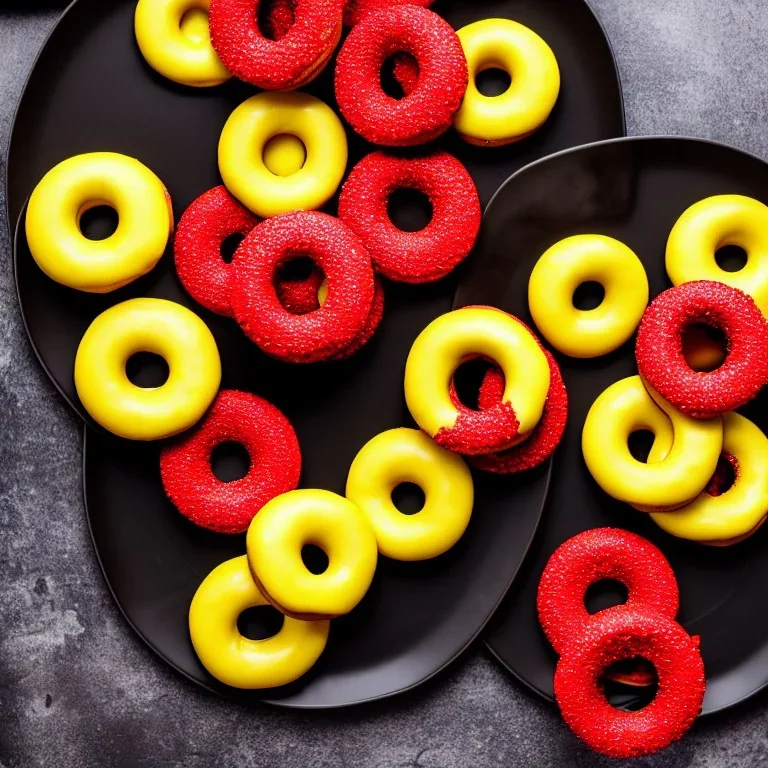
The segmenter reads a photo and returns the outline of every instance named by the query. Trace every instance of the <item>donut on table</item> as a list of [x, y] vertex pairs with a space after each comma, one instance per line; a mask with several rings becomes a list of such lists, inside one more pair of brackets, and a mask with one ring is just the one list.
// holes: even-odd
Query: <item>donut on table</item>
[[[197, 525], [219, 533], [232, 534], [245, 533], [252, 519], [269, 500], [298, 487], [301, 470], [301, 453], [297, 437], [288, 419], [272, 404], [253, 394], [231, 390], [221, 392], [203, 421], [192, 433], [181, 440], [163, 448], [160, 460], [161, 478], [166, 494], [181, 513]], [[242, 444], [250, 458], [250, 469], [242, 479], [223, 483], [214, 473], [211, 463], [213, 449], [227, 441]]]
[[[332, 618], [349, 613], [363, 598], [371, 585], [378, 558], [376, 535], [368, 519], [357, 505], [345, 498], [324, 490], [296, 490], [269, 501], [252, 521], [247, 534], [247, 551], [250, 570], [260, 590], [268, 601], [286, 615], [309, 620]], [[311, 544], [321, 548], [329, 559], [327, 569], [319, 574], [312, 573], [302, 561], [302, 548]]]
[[267, 29], [280, 39], [273, 40], [263, 34], [259, 26], [258, 11], [261, 0], [211, 0], [209, 17], [211, 41], [215, 50], [228, 70], [241, 80], [269, 91], [286, 91], [301, 87], [317, 77], [329, 61], [340, 39], [342, 28], [342, 0], [297, 0], [293, 6], [293, 21], [288, 28], [283, 20]]
[[[315, 97], [302, 93], [260, 93], [248, 99], [230, 114], [220, 137], [218, 152], [219, 169], [225, 186], [242, 203], [260, 217], [267, 218], [292, 211], [320, 208], [334, 195], [345, 173], [348, 154], [346, 134], [340, 120], [331, 108]], [[280, 176], [267, 166], [264, 154], [272, 139], [286, 135], [297, 137], [305, 145], [305, 162], [295, 173]]]
[[[312, 211], [287, 214], [263, 222], [248, 235], [234, 255], [235, 278], [232, 284], [231, 300], [235, 317], [247, 336], [266, 353], [289, 362], [311, 363], [329, 359], [346, 349], [358, 339], [369, 323], [374, 304], [375, 278], [369, 255], [359, 239], [340, 221], [326, 214]], [[327, 298], [319, 309], [304, 315], [291, 314], [280, 302], [274, 283], [277, 272], [284, 265], [299, 256], [309, 256], [325, 276], [328, 288]]]
[[[638, 375], [614, 383], [599, 396], [587, 414], [582, 435], [583, 456], [589, 472], [601, 488], [610, 496], [644, 511], [666, 510], [686, 505], [703, 491], [715, 471], [723, 446], [723, 419], [697, 420], [678, 411], [646, 386]], [[667, 447], [665, 458], [655, 463], [645, 463], [633, 458], [627, 441], [632, 432], [649, 429], [654, 435], [654, 440]]]
[[[525, 327], [506, 313], [487, 307], [470, 307], [448, 313], [436, 319], [417, 338], [407, 359], [405, 375], [405, 394], [408, 407], [416, 423], [441, 446], [461, 454], [474, 455], [493, 453], [506, 449], [528, 437], [541, 419], [550, 384], [550, 373], [547, 359], [537, 341]], [[503, 371], [505, 382], [503, 398], [492, 408], [476, 412], [456, 404], [451, 392], [454, 373], [463, 361], [478, 357], [484, 357], [496, 363]]]
[[[163, 254], [174, 226], [170, 197], [161, 180], [138, 160], [116, 153], [98, 152], [74, 156], [60, 163], [47, 173], [34, 189], [28, 203], [25, 222], [26, 235], [31, 254], [42, 271], [57, 282], [74, 289], [94, 293], [108, 293], [126, 285], [152, 270]], [[119, 219], [116, 231], [106, 239], [95, 241], [85, 237], [80, 228], [81, 217], [86, 211], [99, 206], [108, 206], [114, 209]]]
[[[495, 146], [508, 144], [525, 138], [540, 128], [549, 117], [557, 101], [560, 90], [560, 73], [557, 59], [548, 44], [532, 30], [510, 19], [486, 19], [471, 24], [459, 30], [458, 34], [469, 68], [469, 81], [465, 97], [455, 120], [455, 128], [463, 140], [481, 146]], [[511, 77], [511, 85], [504, 94], [493, 97], [484, 96], [477, 88], [476, 78], [479, 73], [492, 68], [501, 68]]]
[[424, 7], [430, 6], [434, 0], [346, 0], [344, 10], [344, 25], [353, 26], [359, 22], [366, 13], [373, 10], [377, 10], [398, 5], [416, 5]]
[[[641, 757], [664, 749], [688, 731], [701, 711], [706, 686], [703, 663], [696, 638], [691, 638], [681, 626], [656, 611], [637, 607], [629, 608], [619, 607], [599, 613], [587, 624], [581, 637], [573, 638], [558, 662], [554, 679], [555, 698], [568, 727], [594, 751], [615, 758]], [[659, 680], [658, 691], [653, 701], [641, 710], [630, 712], [617, 709], [609, 703], [599, 683], [601, 676], [611, 664], [635, 657], [646, 659], [654, 665]]]
[[[643, 318], [638, 332], [636, 354], [639, 371], [653, 389], [674, 407], [695, 418], [707, 419], [743, 406], [755, 397], [768, 380], [768, 324], [752, 298], [739, 290], [716, 281], [696, 281], [674, 287], [660, 294], [650, 305]], [[683, 354], [683, 337], [689, 327], [702, 324], [722, 331], [727, 339], [727, 355], [722, 365], [713, 371], [705, 373], [693, 370]]]
[[208, 20], [210, 0], [138, 0], [134, 20], [136, 39], [142, 54], [149, 65], [161, 75], [180, 84], [201, 87], [217, 86], [233, 77], [219, 58], [211, 43]]
[[[632, 336], [641, 320], [649, 300], [649, 284], [642, 262], [626, 245], [612, 238], [599, 235], [579, 235], [561, 240], [546, 252], [537, 262], [529, 279], [528, 294], [530, 312], [540, 333], [561, 353], [578, 358], [592, 358], [607, 354], [620, 347]], [[577, 288], [587, 282], [598, 282], [603, 288], [606, 296], [596, 309], [580, 310], [573, 305], [573, 297]]]
[[[675, 511], [652, 513], [652, 519], [666, 532], [678, 537], [710, 545], [723, 546], [739, 543], [753, 534], [764, 522], [768, 513], [768, 439], [753, 422], [735, 412], [723, 415], [724, 430], [723, 459], [730, 465], [734, 480], [732, 486], [724, 488], [716, 480], [690, 504]], [[654, 443], [648, 461], [663, 460], [668, 446]]]
[[231, 196], [222, 185], [204, 193], [190, 205], [180, 219], [174, 241], [174, 256], [177, 273], [185, 289], [196, 301], [212, 311], [229, 317], [233, 315], [230, 299], [232, 266], [223, 260], [221, 250], [224, 241], [235, 235], [246, 236], [260, 221]]
[[[461, 457], [440, 447], [420, 430], [401, 428], [379, 434], [363, 447], [352, 463], [347, 480], [346, 496], [362, 510], [372, 524], [381, 554], [400, 561], [414, 561], [432, 559], [451, 549], [463, 535], [469, 523], [474, 503], [474, 488], [471, 474]], [[423, 508], [414, 515], [403, 515], [392, 501], [392, 492], [402, 483], [413, 483], [423, 490], [425, 501]]]
[[[371, 11], [353, 28], [342, 47], [337, 60], [335, 79], [336, 97], [342, 114], [356, 132], [372, 143], [387, 146], [410, 146], [427, 143], [441, 135], [451, 127], [467, 88], [467, 66], [458, 37], [450, 25], [432, 11], [413, 5], [397, 5], [386, 9]], [[387, 60], [397, 53], [407, 53], [415, 58], [419, 69], [418, 81], [413, 91], [397, 101], [384, 92], [381, 82], [381, 70]]]
[[583, 635], [588, 624], [604, 613], [588, 614], [584, 601], [589, 587], [602, 580], [610, 579], [622, 583], [629, 593], [624, 608], [647, 607], [670, 619], [674, 619], [679, 609], [679, 593], [675, 575], [663, 554], [647, 540], [633, 533], [615, 528], [597, 528], [578, 534], [560, 545], [550, 558], [542, 575], [537, 594], [537, 608], [540, 623], [550, 643], [558, 654], [562, 655], [570, 644]]
[[189, 630], [194, 649], [201, 663], [212, 676], [224, 684], [241, 689], [263, 689], [281, 686], [295, 681], [311, 669], [324, 651], [329, 633], [330, 621], [307, 622], [285, 617], [280, 631], [273, 637], [263, 640], [252, 640], [240, 634], [237, 624], [240, 614], [250, 608], [269, 605], [254, 582], [249, 569], [247, 557], [241, 556], [221, 564], [208, 575], [197, 590], [191, 604], [189, 614]]
[[[473, 180], [463, 165], [450, 154], [440, 150], [423, 157], [398, 157], [379, 152], [373, 152], [356, 165], [344, 185], [339, 201], [339, 218], [358, 235], [368, 250], [377, 271], [391, 280], [409, 283], [420, 283], [436, 281], [447, 275], [468, 256], [476, 241], [480, 228], [482, 213], [479, 197]], [[390, 195], [403, 188], [417, 190], [428, 196], [433, 211], [430, 223], [421, 231], [407, 232], [395, 226], [389, 217], [387, 208]]]

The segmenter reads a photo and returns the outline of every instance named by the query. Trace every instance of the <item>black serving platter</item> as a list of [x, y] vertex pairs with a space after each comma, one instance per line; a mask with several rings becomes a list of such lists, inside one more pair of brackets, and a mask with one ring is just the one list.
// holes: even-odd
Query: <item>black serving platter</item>
[[[521, 563], [539, 519], [548, 484], [549, 466], [522, 478], [501, 480], [477, 476], [477, 507], [465, 539], [451, 552], [432, 562], [406, 566], [382, 559], [371, 593], [350, 617], [335, 621], [327, 651], [313, 672], [293, 687], [244, 695], [215, 682], [197, 662], [187, 632], [187, 610], [195, 589], [214, 565], [244, 552], [244, 539], [221, 537], [193, 528], [166, 501], [158, 476], [158, 445], [130, 444], [107, 435], [86, 416], [73, 387], [73, 363], [77, 345], [89, 323], [108, 306], [137, 295], [169, 298], [196, 310], [214, 332], [223, 359], [223, 386], [256, 392], [280, 406], [295, 425], [304, 453], [303, 487], [322, 487], [343, 493], [347, 470], [357, 451], [377, 432], [410, 423], [402, 395], [404, 362], [411, 344], [422, 328], [451, 307], [458, 275], [427, 287], [386, 286], [386, 318], [372, 343], [351, 361], [300, 368], [264, 357], [230, 321], [205, 311], [184, 294], [168, 253], [150, 275], [109, 296], [85, 295], [57, 285], [42, 274], [30, 256], [22, 225], [15, 240], [15, 272], [21, 309], [32, 346], [62, 397], [86, 420], [84, 483], [87, 511], [97, 555], [118, 605], [139, 635], [172, 666], [201, 685], [236, 699], [310, 708], [344, 706], [391, 695], [424, 682], [456, 658], [478, 635], [509, 587]], [[42, 175], [60, 160], [82, 152], [109, 150], [136, 156], [161, 176], [169, 189], [177, 219], [193, 198], [220, 182], [216, 162], [217, 140], [228, 114], [254, 91], [240, 82], [202, 91], [178, 86], [156, 75], [142, 60], [133, 38], [132, 15], [136, 0], [79, 0], [71, 5], [45, 45], [29, 79], [16, 116], [8, 161], [8, 202], [10, 222], [23, 224], [24, 202]], [[437, 145], [456, 154], [471, 171], [485, 204], [509, 175], [534, 159], [569, 146], [624, 134], [621, 92], [612, 53], [600, 25], [584, 0], [438, 0], [434, 8], [457, 27], [491, 15], [512, 17], [537, 30], [553, 46], [563, 71], [563, 94], [549, 122], [532, 138], [508, 148], [480, 150], [448, 134]], [[306, 89], [335, 106], [331, 70]], [[406, 202], [395, 205], [394, 218], [404, 226], [418, 219], [419, 212]], [[350, 133], [350, 166], [373, 148]]]

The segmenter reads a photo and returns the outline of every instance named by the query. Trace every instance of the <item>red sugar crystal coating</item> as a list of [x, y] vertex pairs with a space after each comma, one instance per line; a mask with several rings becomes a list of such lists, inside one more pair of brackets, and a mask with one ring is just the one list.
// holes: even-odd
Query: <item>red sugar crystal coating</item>
[[383, 318], [385, 297], [383, 286], [380, 280], [376, 277], [375, 284], [375, 291], [373, 305], [364, 329], [349, 346], [337, 354], [332, 359], [336, 360], [347, 359], [351, 357], [368, 344], [376, 332]]
[[288, 32], [295, 22], [295, 11], [297, 0], [272, 0], [267, 17], [264, 21], [264, 32], [267, 37], [276, 41], [281, 40]]
[[[468, 83], [468, 68], [460, 41], [452, 27], [435, 13], [415, 5], [398, 5], [380, 10], [372, 10], [352, 29], [338, 56], [335, 77], [336, 97], [342, 114], [356, 132], [372, 143], [388, 146], [413, 146], [431, 141], [449, 129], [462, 102]], [[419, 77], [415, 89], [400, 101], [387, 95], [381, 86], [381, 69], [389, 57], [400, 52], [411, 54], [418, 63]]]
[[361, 20], [364, 14], [370, 11], [400, 5], [416, 5], [424, 7], [430, 6], [434, 0], [346, 0], [344, 12], [344, 23], [349, 26], [354, 26]]
[[284, 308], [292, 314], [301, 315], [307, 314], [320, 308], [318, 293], [324, 279], [323, 273], [314, 267], [308, 277], [298, 279], [277, 277], [275, 281], [275, 287], [280, 302]]
[[416, 88], [420, 74], [418, 62], [410, 55], [405, 53], [400, 53], [395, 55], [394, 59], [393, 76], [402, 89], [405, 96], [410, 95]]
[[[308, 363], [329, 359], [350, 346], [365, 329], [373, 309], [375, 282], [371, 260], [361, 241], [338, 219], [317, 211], [301, 211], [270, 218], [257, 226], [243, 242], [235, 255], [231, 299], [235, 317], [248, 337], [269, 355], [286, 361]], [[289, 261], [308, 256], [324, 274], [328, 285], [328, 295], [323, 307], [304, 315], [291, 314], [280, 303], [274, 283], [277, 271]]]
[[537, 597], [539, 620], [546, 635], [556, 652], [562, 655], [575, 638], [584, 634], [586, 630], [603, 612], [591, 616], [587, 611], [584, 601], [588, 588], [599, 580], [608, 579], [618, 581], [627, 588], [628, 596], [625, 605], [632, 608], [640, 606], [648, 608], [669, 619], [675, 619], [679, 606], [679, 594], [675, 576], [667, 560], [655, 546], [636, 534], [613, 528], [599, 528], [586, 531], [566, 541], [551, 556], [540, 580]]
[[212, 44], [227, 69], [240, 79], [267, 90], [289, 90], [307, 82], [318, 74], [331, 55], [340, 37], [342, 18], [342, 0], [296, 0], [292, 9], [293, 23], [286, 28], [286, 8], [273, 9], [272, 21], [268, 24], [268, 34], [281, 39], [273, 40], [263, 34], [258, 23], [259, 0], [210, 0], [209, 23]]
[[[636, 354], [639, 372], [661, 396], [680, 411], [696, 418], [709, 418], [737, 409], [752, 400], [768, 380], [768, 324], [752, 298], [738, 289], [713, 281], [695, 281], [671, 288], [659, 295], [646, 310], [638, 331]], [[702, 324], [721, 330], [727, 338], [727, 355], [723, 365], [711, 372], [697, 372], [690, 367], [683, 354], [683, 337], [685, 330], [695, 324]]]
[[[446, 152], [440, 151], [421, 157], [398, 157], [381, 152], [373, 152], [357, 164], [344, 185], [339, 202], [339, 218], [359, 236], [367, 248], [378, 272], [395, 281], [410, 283], [420, 283], [436, 281], [447, 275], [468, 256], [476, 241], [481, 225], [482, 211], [478, 194], [471, 176], [458, 160]], [[396, 190], [404, 188], [417, 190], [429, 197], [433, 210], [432, 220], [424, 229], [414, 232], [401, 231], [390, 220], [387, 208], [389, 198]]]
[[230, 291], [231, 265], [224, 262], [220, 251], [222, 243], [229, 237], [236, 234], [245, 236], [258, 224], [259, 219], [241, 205], [222, 185], [208, 191], [191, 203], [179, 221], [174, 242], [174, 256], [178, 276], [187, 292], [198, 302], [211, 311], [227, 316], [233, 315], [230, 303]]
[[[650, 609], [618, 607], [601, 612], [585, 627], [580, 637], [572, 637], [557, 665], [554, 680], [555, 697], [568, 727], [592, 749], [601, 754], [615, 758], [634, 758], [658, 752], [682, 737], [691, 727], [701, 711], [706, 686], [704, 667], [697, 640], [689, 636], [679, 624]], [[658, 692], [653, 701], [641, 710], [632, 712], [619, 710], [609, 704], [599, 683], [602, 674], [612, 663], [634, 657], [643, 657], [655, 666], [659, 681]]]
[[705, 491], [709, 496], [718, 497], [727, 492], [738, 479], [740, 472], [738, 461], [734, 455], [723, 453], [719, 459], [715, 471], [706, 488]]
[[[245, 533], [252, 519], [267, 502], [279, 495], [297, 489], [301, 471], [301, 453], [296, 435], [290, 423], [280, 410], [265, 400], [252, 394], [231, 390], [220, 391], [214, 404], [204, 419], [192, 433], [162, 450], [160, 461], [161, 478], [167, 495], [182, 514], [197, 525], [216, 532], [234, 534]], [[239, 442], [247, 449], [251, 462], [250, 469], [244, 477], [232, 482], [223, 482], [216, 477], [211, 466], [211, 455], [215, 447], [226, 442]]]
[[496, 452], [508, 448], [518, 435], [520, 424], [510, 403], [502, 402], [487, 410], [481, 411], [474, 411], [467, 408], [461, 408], [454, 426], [450, 428], [443, 427], [433, 438], [437, 444], [453, 452], [469, 456], [473, 456]]

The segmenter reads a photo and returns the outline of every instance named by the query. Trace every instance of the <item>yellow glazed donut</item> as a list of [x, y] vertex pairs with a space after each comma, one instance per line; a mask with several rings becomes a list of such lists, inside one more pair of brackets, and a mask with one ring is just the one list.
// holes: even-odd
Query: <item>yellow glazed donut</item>
[[[416, 339], [407, 360], [405, 374], [405, 395], [408, 408], [418, 426], [443, 446], [464, 454], [493, 452], [508, 447], [528, 435], [540, 421], [550, 384], [550, 371], [547, 359], [538, 342], [527, 329], [510, 315], [489, 307], [469, 307], [448, 313], [434, 320]], [[495, 362], [504, 371], [505, 388], [501, 406], [510, 407], [520, 425], [510, 439], [499, 408], [482, 411], [461, 410], [450, 394], [454, 372], [464, 360], [482, 356]], [[492, 448], [481, 445], [486, 438], [497, 442]], [[498, 443], [507, 440], [507, 446]], [[478, 443], [474, 440], [477, 431]]]
[[[247, 553], [252, 574], [261, 591], [271, 604], [287, 615], [304, 619], [332, 618], [349, 613], [365, 596], [373, 580], [378, 554], [375, 533], [367, 518], [357, 506], [345, 498], [325, 490], [297, 490], [279, 496], [266, 504], [252, 521], [247, 534]], [[302, 549], [307, 545], [315, 545], [324, 551], [328, 559], [328, 568], [321, 574], [313, 574], [302, 561]]]
[[[383, 432], [366, 444], [354, 460], [348, 476], [346, 494], [367, 516], [375, 529], [380, 554], [401, 561], [427, 560], [444, 553], [457, 543], [468, 526], [473, 508], [474, 488], [470, 471], [461, 457], [442, 448], [421, 431], [403, 428]], [[403, 515], [392, 502], [392, 493], [401, 483], [413, 483], [421, 488], [425, 497], [424, 508], [414, 515]]]
[[315, 664], [325, 648], [329, 632], [329, 621], [306, 622], [286, 617], [281, 630], [273, 637], [263, 640], [252, 640], [240, 634], [237, 624], [239, 616], [248, 608], [269, 605], [252, 579], [246, 556], [241, 556], [221, 564], [210, 573], [199, 587], [191, 603], [189, 614], [189, 628], [193, 647], [201, 662], [211, 675], [226, 685], [243, 689], [260, 689], [282, 686], [297, 680]]
[[[609, 495], [644, 511], [673, 508], [687, 504], [702, 492], [714, 473], [723, 445], [723, 419], [699, 420], [684, 416], [648, 390], [639, 376], [633, 376], [613, 384], [600, 395], [591, 408], [586, 418], [582, 436], [582, 449], [587, 468], [601, 488]], [[632, 457], [627, 441], [632, 432], [648, 429], [662, 445], [671, 446], [664, 460], [654, 464], [641, 462]]]
[[[738, 542], [752, 534], [763, 522], [768, 514], [768, 439], [756, 425], [744, 417], [735, 413], [726, 413], [723, 418], [724, 425], [723, 456], [735, 469], [735, 480], [732, 486], [720, 495], [714, 496], [704, 492], [688, 505], [675, 511], [652, 514], [652, 518], [662, 529], [675, 536], [707, 544], [724, 545]], [[649, 455], [649, 462], [664, 460], [671, 447], [667, 441], [657, 440]]]
[[[116, 435], [133, 440], [157, 440], [177, 434], [191, 427], [200, 419], [216, 397], [221, 379], [221, 363], [215, 340], [205, 323], [191, 311], [171, 301], [149, 298], [137, 298], [111, 307], [96, 318], [84, 334], [77, 351], [74, 374], [77, 393], [83, 405], [94, 420]], [[158, 388], [142, 388], [133, 384], [126, 375], [126, 363], [137, 352], [149, 352], [163, 357], [169, 368], [168, 380]]]
[[[528, 294], [530, 312], [539, 331], [561, 353], [578, 358], [594, 358], [614, 351], [630, 338], [639, 324], [649, 300], [649, 286], [645, 269], [636, 254], [620, 241], [600, 235], [579, 235], [562, 240], [549, 249], [538, 261], [531, 274]], [[573, 297], [577, 288], [585, 282], [597, 282], [604, 288], [605, 296], [600, 305], [593, 310], [580, 310], [574, 306]]]
[[[462, 139], [470, 143], [483, 146], [505, 145], [520, 140], [534, 132], [547, 120], [557, 101], [560, 89], [560, 72], [554, 52], [541, 37], [527, 27], [508, 19], [487, 19], [471, 24], [457, 31], [469, 66], [469, 83], [463, 103], [455, 119], [455, 126]], [[492, 68], [503, 69], [511, 78], [511, 85], [504, 94], [493, 97], [484, 96], [477, 88], [476, 78], [479, 73]]]
[[[30, 198], [26, 216], [26, 234], [31, 254], [41, 269], [56, 282], [81, 291], [107, 293], [123, 286], [152, 270], [163, 254], [173, 229], [173, 215], [167, 190], [157, 176], [139, 161], [120, 154], [99, 152], [76, 156], [63, 161], [47, 173], [34, 190]], [[106, 239], [97, 241], [86, 238], [80, 230], [80, 218], [87, 210], [102, 205], [111, 206], [119, 216], [117, 230]]]
[[[342, 123], [330, 107], [313, 96], [298, 92], [280, 93], [264, 92], [252, 97], [235, 109], [225, 125], [219, 141], [219, 168], [224, 183], [231, 193], [257, 215], [266, 218], [296, 210], [313, 210], [322, 207], [336, 192], [345, 172], [348, 154], [346, 135]], [[301, 140], [305, 149], [305, 159], [300, 168], [289, 175], [276, 175], [265, 164], [264, 151], [271, 139], [287, 134]]]
[[180, 84], [199, 87], [216, 86], [229, 80], [232, 76], [220, 60], [211, 43], [208, 22], [209, 0], [138, 0], [134, 21], [136, 39], [142, 54], [149, 65], [161, 75]]
[[[719, 281], [751, 295], [764, 315], [768, 316], [768, 207], [755, 199], [737, 195], [722, 195], [704, 199], [687, 209], [674, 226], [668, 240], [666, 254], [666, 269], [674, 286], [689, 281], [706, 280]], [[730, 273], [720, 268], [715, 259], [717, 251], [726, 246], [738, 246], [747, 252], [747, 262], [743, 269]]]

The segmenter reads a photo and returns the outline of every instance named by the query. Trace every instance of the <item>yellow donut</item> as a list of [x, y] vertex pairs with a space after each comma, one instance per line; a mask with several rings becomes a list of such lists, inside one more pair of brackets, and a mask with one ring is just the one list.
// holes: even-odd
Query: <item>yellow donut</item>
[[[530, 276], [528, 294], [530, 312], [539, 331], [561, 353], [578, 358], [592, 358], [610, 353], [626, 342], [635, 331], [648, 304], [649, 286], [645, 269], [636, 254], [620, 241], [600, 235], [579, 235], [562, 240], [550, 248], [537, 262]], [[581, 310], [574, 306], [573, 299], [576, 289], [585, 282], [598, 282], [605, 290], [605, 297], [597, 309]]]
[[[473, 507], [474, 489], [471, 473], [461, 457], [442, 448], [421, 431], [403, 428], [383, 432], [366, 444], [353, 461], [347, 481], [346, 494], [368, 517], [376, 533], [380, 554], [400, 561], [414, 561], [434, 558], [452, 548], [463, 535], [469, 523]], [[414, 515], [403, 515], [392, 502], [392, 492], [401, 483], [413, 483], [423, 490], [425, 497], [424, 508]]]
[[[101, 152], [75, 156], [60, 163], [45, 175], [31, 194], [26, 215], [26, 235], [31, 254], [41, 269], [56, 282], [82, 291], [104, 293], [116, 290], [152, 270], [163, 254], [173, 229], [173, 215], [167, 190], [157, 176], [139, 161], [121, 154]], [[87, 239], [80, 230], [80, 218], [87, 210], [102, 205], [113, 207], [119, 217], [117, 230], [106, 239], [98, 241]]]
[[149, 65], [161, 75], [180, 84], [201, 87], [216, 86], [229, 80], [232, 76], [220, 60], [211, 43], [208, 22], [209, 0], [138, 0], [134, 21], [136, 39], [142, 54]]
[[286, 617], [280, 631], [273, 637], [263, 640], [251, 640], [240, 634], [237, 624], [239, 616], [248, 608], [269, 605], [252, 579], [246, 556], [241, 556], [221, 564], [210, 573], [199, 587], [191, 603], [189, 614], [189, 628], [193, 647], [202, 664], [213, 677], [225, 684], [239, 689], [261, 689], [282, 686], [295, 681], [307, 672], [318, 660], [325, 648], [329, 632], [329, 621], [306, 622]]
[[416, 423], [433, 438], [443, 430], [454, 428], [460, 413], [449, 392], [455, 371], [464, 360], [478, 356], [487, 357], [500, 366], [505, 376], [504, 402], [511, 404], [520, 423], [519, 434], [526, 437], [540, 421], [550, 384], [550, 371], [547, 359], [535, 338], [523, 325], [505, 313], [489, 307], [469, 307], [448, 313], [434, 320], [416, 339], [407, 360], [405, 374], [405, 394], [407, 406]]
[[[560, 89], [560, 72], [554, 52], [541, 37], [527, 27], [508, 19], [486, 19], [466, 26], [457, 32], [469, 66], [469, 83], [463, 103], [455, 119], [455, 126], [462, 139], [470, 143], [483, 146], [504, 145], [520, 140], [534, 132], [547, 120], [557, 101]], [[511, 78], [511, 85], [504, 94], [493, 97], [484, 96], [477, 88], [476, 78], [479, 73], [492, 68], [505, 70]]]
[[[737, 542], [748, 536], [760, 526], [768, 513], [768, 439], [756, 425], [744, 417], [735, 413], [728, 413], [723, 417], [724, 427], [723, 454], [735, 461], [736, 475], [734, 484], [720, 496], [712, 496], [704, 492], [688, 505], [676, 511], [653, 513], [652, 518], [662, 529], [675, 536], [707, 544], [725, 544]], [[670, 446], [655, 442], [648, 461], [664, 461]]]
[[[247, 535], [247, 553], [252, 574], [261, 591], [271, 604], [287, 615], [304, 619], [332, 618], [349, 613], [365, 596], [373, 580], [378, 554], [375, 533], [367, 518], [357, 506], [345, 498], [325, 490], [298, 490], [281, 495], [265, 505], [251, 523]], [[328, 568], [317, 576], [307, 568], [302, 559], [302, 548], [307, 545], [315, 545], [324, 551], [328, 558]]]
[[[149, 298], [140, 298], [124, 302], [108, 309], [94, 320], [82, 338], [76, 354], [74, 375], [77, 392], [83, 405], [94, 420], [116, 435], [133, 440], [157, 440], [177, 434], [194, 425], [203, 415], [217, 395], [221, 377], [221, 363], [215, 340], [205, 323], [191, 311], [171, 301]], [[142, 388], [133, 384], [126, 375], [126, 363], [137, 352], [149, 352], [163, 357], [169, 368], [168, 380], [158, 388]]]
[[[348, 155], [346, 135], [342, 123], [329, 106], [312, 96], [300, 92], [274, 93], [264, 92], [252, 97], [235, 109], [225, 125], [219, 143], [219, 168], [224, 183], [231, 193], [257, 215], [266, 218], [296, 210], [313, 210], [322, 207], [336, 192], [345, 172]], [[303, 164], [297, 172], [284, 176], [275, 174], [265, 164], [264, 151], [271, 139], [286, 134], [297, 138], [303, 143], [306, 154]]]
[[[688, 503], [702, 492], [714, 473], [723, 445], [723, 419], [697, 420], [686, 416], [672, 408], [646, 387], [638, 375], [614, 383], [600, 395], [591, 408], [586, 418], [582, 436], [583, 455], [589, 472], [604, 491], [611, 496], [645, 511], [677, 507]], [[644, 463], [635, 459], [629, 449], [628, 440], [632, 432], [649, 429], [654, 435], [655, 441], [670, 447], [664, 460], [657, 463]]]
[[[764, 315], [768, 316], [768, 206], [752, 198], [736, 195], [722, 195], [704, 199], [687, 209], [674, 226], [668, 240], [666, 252], [666, 269], [674, 286], [689, 281], [706, 280], [718, 281], [739, 289], [752, 296]], [[717, 251], [726, 246], [738, 246], [747, 252], [747, 264], [738, 272], [728, 272], [720, 268], [715, 259]]]

